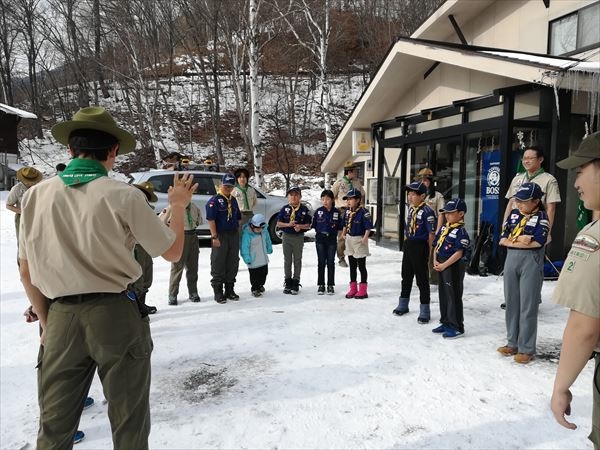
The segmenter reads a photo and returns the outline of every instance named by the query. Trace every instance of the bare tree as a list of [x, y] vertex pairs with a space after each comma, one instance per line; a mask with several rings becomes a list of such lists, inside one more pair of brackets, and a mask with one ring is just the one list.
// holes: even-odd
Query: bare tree
[[17, 38], [19, 34], [18, 28], [15, 26], [16, 22], [15, 12], [13, 4], [4, 0], [0, 0], [0, 101], [5, 104], [12, 105], [14, 104], [12, 73], [13, 73], [15, 62], [15, 46]]

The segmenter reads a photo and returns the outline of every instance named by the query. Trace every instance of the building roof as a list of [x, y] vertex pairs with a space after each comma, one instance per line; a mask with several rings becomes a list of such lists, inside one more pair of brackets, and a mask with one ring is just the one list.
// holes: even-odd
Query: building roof
[[[505, 78], [507, 84], [535, 83], [556, 88], [589, 92], [599, 97], [598, 88], [600, 77], [600, 62], [596, 53], [591, 60], [561, 57], [522, 52], [512, 50], [483, 47], [413, 38], [399, 38], [390, 50], [354, 108], [351, 114], [333, 143], [321, 166], [323, 172], [335, 171], [351, 156], [352, 140], [352, 130], [369, 129], [373, 123], [396, 116], [398, 100], [421, 80], [435, 62], [469, 70], [482, 72]], [[486, 95], [490, 92], [473, 92], [473, 96]], [[403, 111], [407, 114], [413, 111]]]
[[0, 111], [2, 111], [6, 113], [11, 115], [15, 115], [23, 118], [32, 119], [37, 119], [37, 116], [34, 114], [17, 108], [0, 103]]

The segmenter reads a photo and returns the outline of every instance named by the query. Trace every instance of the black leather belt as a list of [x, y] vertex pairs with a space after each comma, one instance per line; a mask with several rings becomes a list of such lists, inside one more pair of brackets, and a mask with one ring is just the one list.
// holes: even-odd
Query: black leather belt
[[195, 229], [193, 230], [184, 230], [184, 234], [187, 235], [193, 235], [197, 234]]
[[106, 296], [110, 296], [119, 295], [123, 293], [109, 293], [105, 292], [103, 293], [93, 293], [79, 294], [56, 297], [53, 301], [61, 303], [82, 303], [94, 299], [100, 298]]

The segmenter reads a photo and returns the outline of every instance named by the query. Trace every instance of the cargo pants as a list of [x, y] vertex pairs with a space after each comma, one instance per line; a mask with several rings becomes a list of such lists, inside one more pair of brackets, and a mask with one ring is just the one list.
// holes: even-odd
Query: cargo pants
[[40, 425], [37, 441], [37, 449], [70, 450], [73, 446], [73, 437], [77, 429], [84, 403], [96, 369], [103, 386], [103, 391], [108, 403], [108, 414], [111, 426], [114, 449], [148, 449], [148, 439], [150, 428], [149, 391], [151, 378], [150, 357], [153, 348], [148, 317], [142, 319], [136, 304], [121, 293], [111, 293], [64, 297], [51, 303], [47, 321], [45, 341], [41, 349], [38, 364], [38, 395], [40, 410]]
[[180, 281], [185, 267], [188, 293], [191, 296], [198, 293], [197, 283], [198, 277], [199, 241], [194, 229], [190, 232], [186, 231], [184, 238], [184, 245], [182, 255], [179, 261], [172, 263], [171, 267], [169, 285], [169, 297], [177, 298]]

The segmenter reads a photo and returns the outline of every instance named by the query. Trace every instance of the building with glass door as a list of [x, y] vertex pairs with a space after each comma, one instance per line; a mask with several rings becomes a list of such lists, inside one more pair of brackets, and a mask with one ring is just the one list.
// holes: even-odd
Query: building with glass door
[[[367, 190], [367, 202], [376, 220], [376, 239], [381, 244], [402, 247], [403, 226], [406, 208], [401, 186], [410, 182], [419, 170], [427, 166], [436, 174], [436, 187], [447, 199], [459, 196], [467, 202], [466, 226], [471, 236], [476, 236], [484, 226], [491, 227], [496, 236], [501, 226], [509, 184], [518, 169], [523, 150], [532, 144], [542, 147], [545, 154], [544, 169], [557, 177], [563, 201], [558, 205], [549, 251], [552, 258], [561, 259], [576, 232], [575, 218], [578, 198], [572, 186], [574, 175], [556, 168], [555, 163], [577, 147], [585, 133], [599, 129], [600, 99], [600, 1], [486, 1], [455, 0], [446, 2], [409, 38], [400, 38], [394, 44], [339, 134], [322, 164], [322, 172], [339, 172], [348, 159], [362, 166], [361, 174]], [[357, 149], [356, 135], [369, 133], [371, 150]]]

